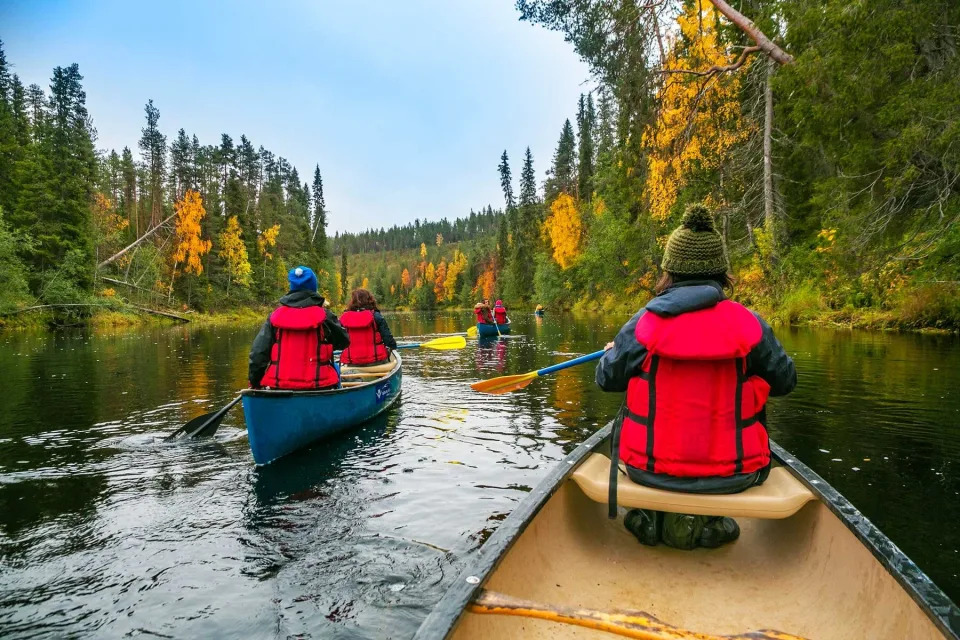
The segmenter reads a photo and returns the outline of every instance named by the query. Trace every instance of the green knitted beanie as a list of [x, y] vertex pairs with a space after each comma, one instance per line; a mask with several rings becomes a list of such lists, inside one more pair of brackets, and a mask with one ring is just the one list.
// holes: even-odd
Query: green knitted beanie
[[726, 273], [729, 269], [729, 263], [723, 239], [715, 227], [712, 213], [704, 204], [695, 204], [688, 207], [682, 219], [681, 226], [673, 231], [667, 242], [661, 268], [673, 274], [688, 276], [702, 275], [706, 276]]

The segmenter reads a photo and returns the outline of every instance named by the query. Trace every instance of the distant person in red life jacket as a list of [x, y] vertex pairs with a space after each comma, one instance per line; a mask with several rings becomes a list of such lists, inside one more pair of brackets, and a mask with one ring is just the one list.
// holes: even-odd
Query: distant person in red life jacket
[[379, 310], [374, 296], [367, 290], [362, 288], [353, 291], [348, 309], [340, 317], [341, 322], [350, 335], [350, 346], [342, 352], [340, 362], [344, 364], [359, 365], [369, 365], [383, 362], [389, 360], [390, 350], [397, 349], [397, 344], [385, 320]]
[[474, 308], [477, 324], [493, 324], [493, 317], [488, 303], [485, 301], [476, 304]]
[[[725, 291], [733, 288], [723, 238], [716, 230], [711, 212], [702, 204], [689, 207], [680, 226], [669, 237], [661, 266], [665, 272], [656, 286], [657, 296], [624, 325], [601, 359], [596, 370], [596, 382], [604, 391], [627, 393], [620, 434], [619, 454], [633, 482], [656, 488], [691, 493], [724, 494], [741, 492], [766, 480], [770, 467], [770, 451], [765, 422], [765, 404], [768, 396], [783, 396], [794, 389], [797, 379], [796, 368], [768, 324], [755, 313], [726, 298]], [[732, 518], [699, 516], [635, 509], [628, 513], [623, 522], [644, 544], [656, 545], [659, 541], [677, 548], [716, 547], [739, 537], [739, 528]]]
[[493, 312], [496, 324], [507, 324], [507, 311], [503, 304], [502, 300], [498, 299], [495, 304]]
[[339, 377], [332, 363], [334, 350], [342, 349], [350, 345], [349, 336], [334, 314], [324, 308], [324, 298], [317, 294], [317, 277], [310, 268], [301, 266], [291, 270], [288, 275], [291, 290], [279, 300], [281, 305], [272, 313], [256, 337], [250, 352], [248, 376], [252, 388], [294, 389], [298, 390], [334, 388], [339, 384]]

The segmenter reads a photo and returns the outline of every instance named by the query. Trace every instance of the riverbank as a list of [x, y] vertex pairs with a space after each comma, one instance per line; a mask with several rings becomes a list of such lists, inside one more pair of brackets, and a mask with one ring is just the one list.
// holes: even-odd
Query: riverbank
[[95, 310], [87, 316], [74, 320], [62, 321], [55, 312], [48, 310], [21, 313], [0, 318], [0, 332], [26, 330], [39, 330], [72, 327], [87, 327], [99, 330], [161, 326], [187, 325], [198, 326], [214, 326], [262, 322], [272, 310], [272, 307], [239, 307], [234, 309], [210, 312], [178, 311], [169, 312], [185, 318], [187, 322], [170, 317], [158, 315], [136, 309], [107, 307]]

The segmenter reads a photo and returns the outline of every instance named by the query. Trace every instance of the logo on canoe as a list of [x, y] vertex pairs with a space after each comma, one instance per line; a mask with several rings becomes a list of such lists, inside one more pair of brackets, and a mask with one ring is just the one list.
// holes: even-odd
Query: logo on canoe
[[376, 404], [380, 404], [389, 398], [392, 394], [392, 390], [390, 382], [386, 381], [377, 387], [375, 392], [376, 396]]

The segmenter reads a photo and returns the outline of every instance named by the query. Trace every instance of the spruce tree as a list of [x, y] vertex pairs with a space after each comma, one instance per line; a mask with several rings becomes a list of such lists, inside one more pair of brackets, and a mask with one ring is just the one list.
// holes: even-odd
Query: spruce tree
[[171, 197], [175, 200], [180, 200], [188, 189], [193, 187], [192, 181], [191, 152], [190, 140], [182, 127], [178, 132], [177, 137], [170, 146], [170, 187]]
[[577, 119], [579, 144], [578, 159], [578, 193], [581, 200], [590, 200], [592, 196], [593, 186], [594, 160], [594, 143], [593, 139], [595, 123], [595, 114], [592, 96], [588, 93], [586, 97], [581, 94]]
[[321, 263], [327, 260], [328, 256], [327, 239], [326, 231], [327, 225], [326, 213], [322, 177], [319, 169], [319, 165], [316, 165], [313, 180], [313, 231], [312, 244], [318, 259]]
[[504, 194], [507, 211], [510, 211], [515, 205], [512, 183], [512, 179], [507, 152], [504, 149], [498, 169], [501, 180], [501, 186]]
[[341, 243], [340, 269], [341, 285], [343, 293], [343, 299], [340, 303], [344, 303], [349, 299], [350, 293], [348, 290], [348, 278], [347, 255], [346, 245]]
[[574, 194], [576, 169], [575, 164], [576, 143], [573, 128], [568, 118], [564, 124], [553, 160], [553, 166], [549, 172], [549, 176], [545, 185], [545, 198], [548, 203], [561, 193]]

